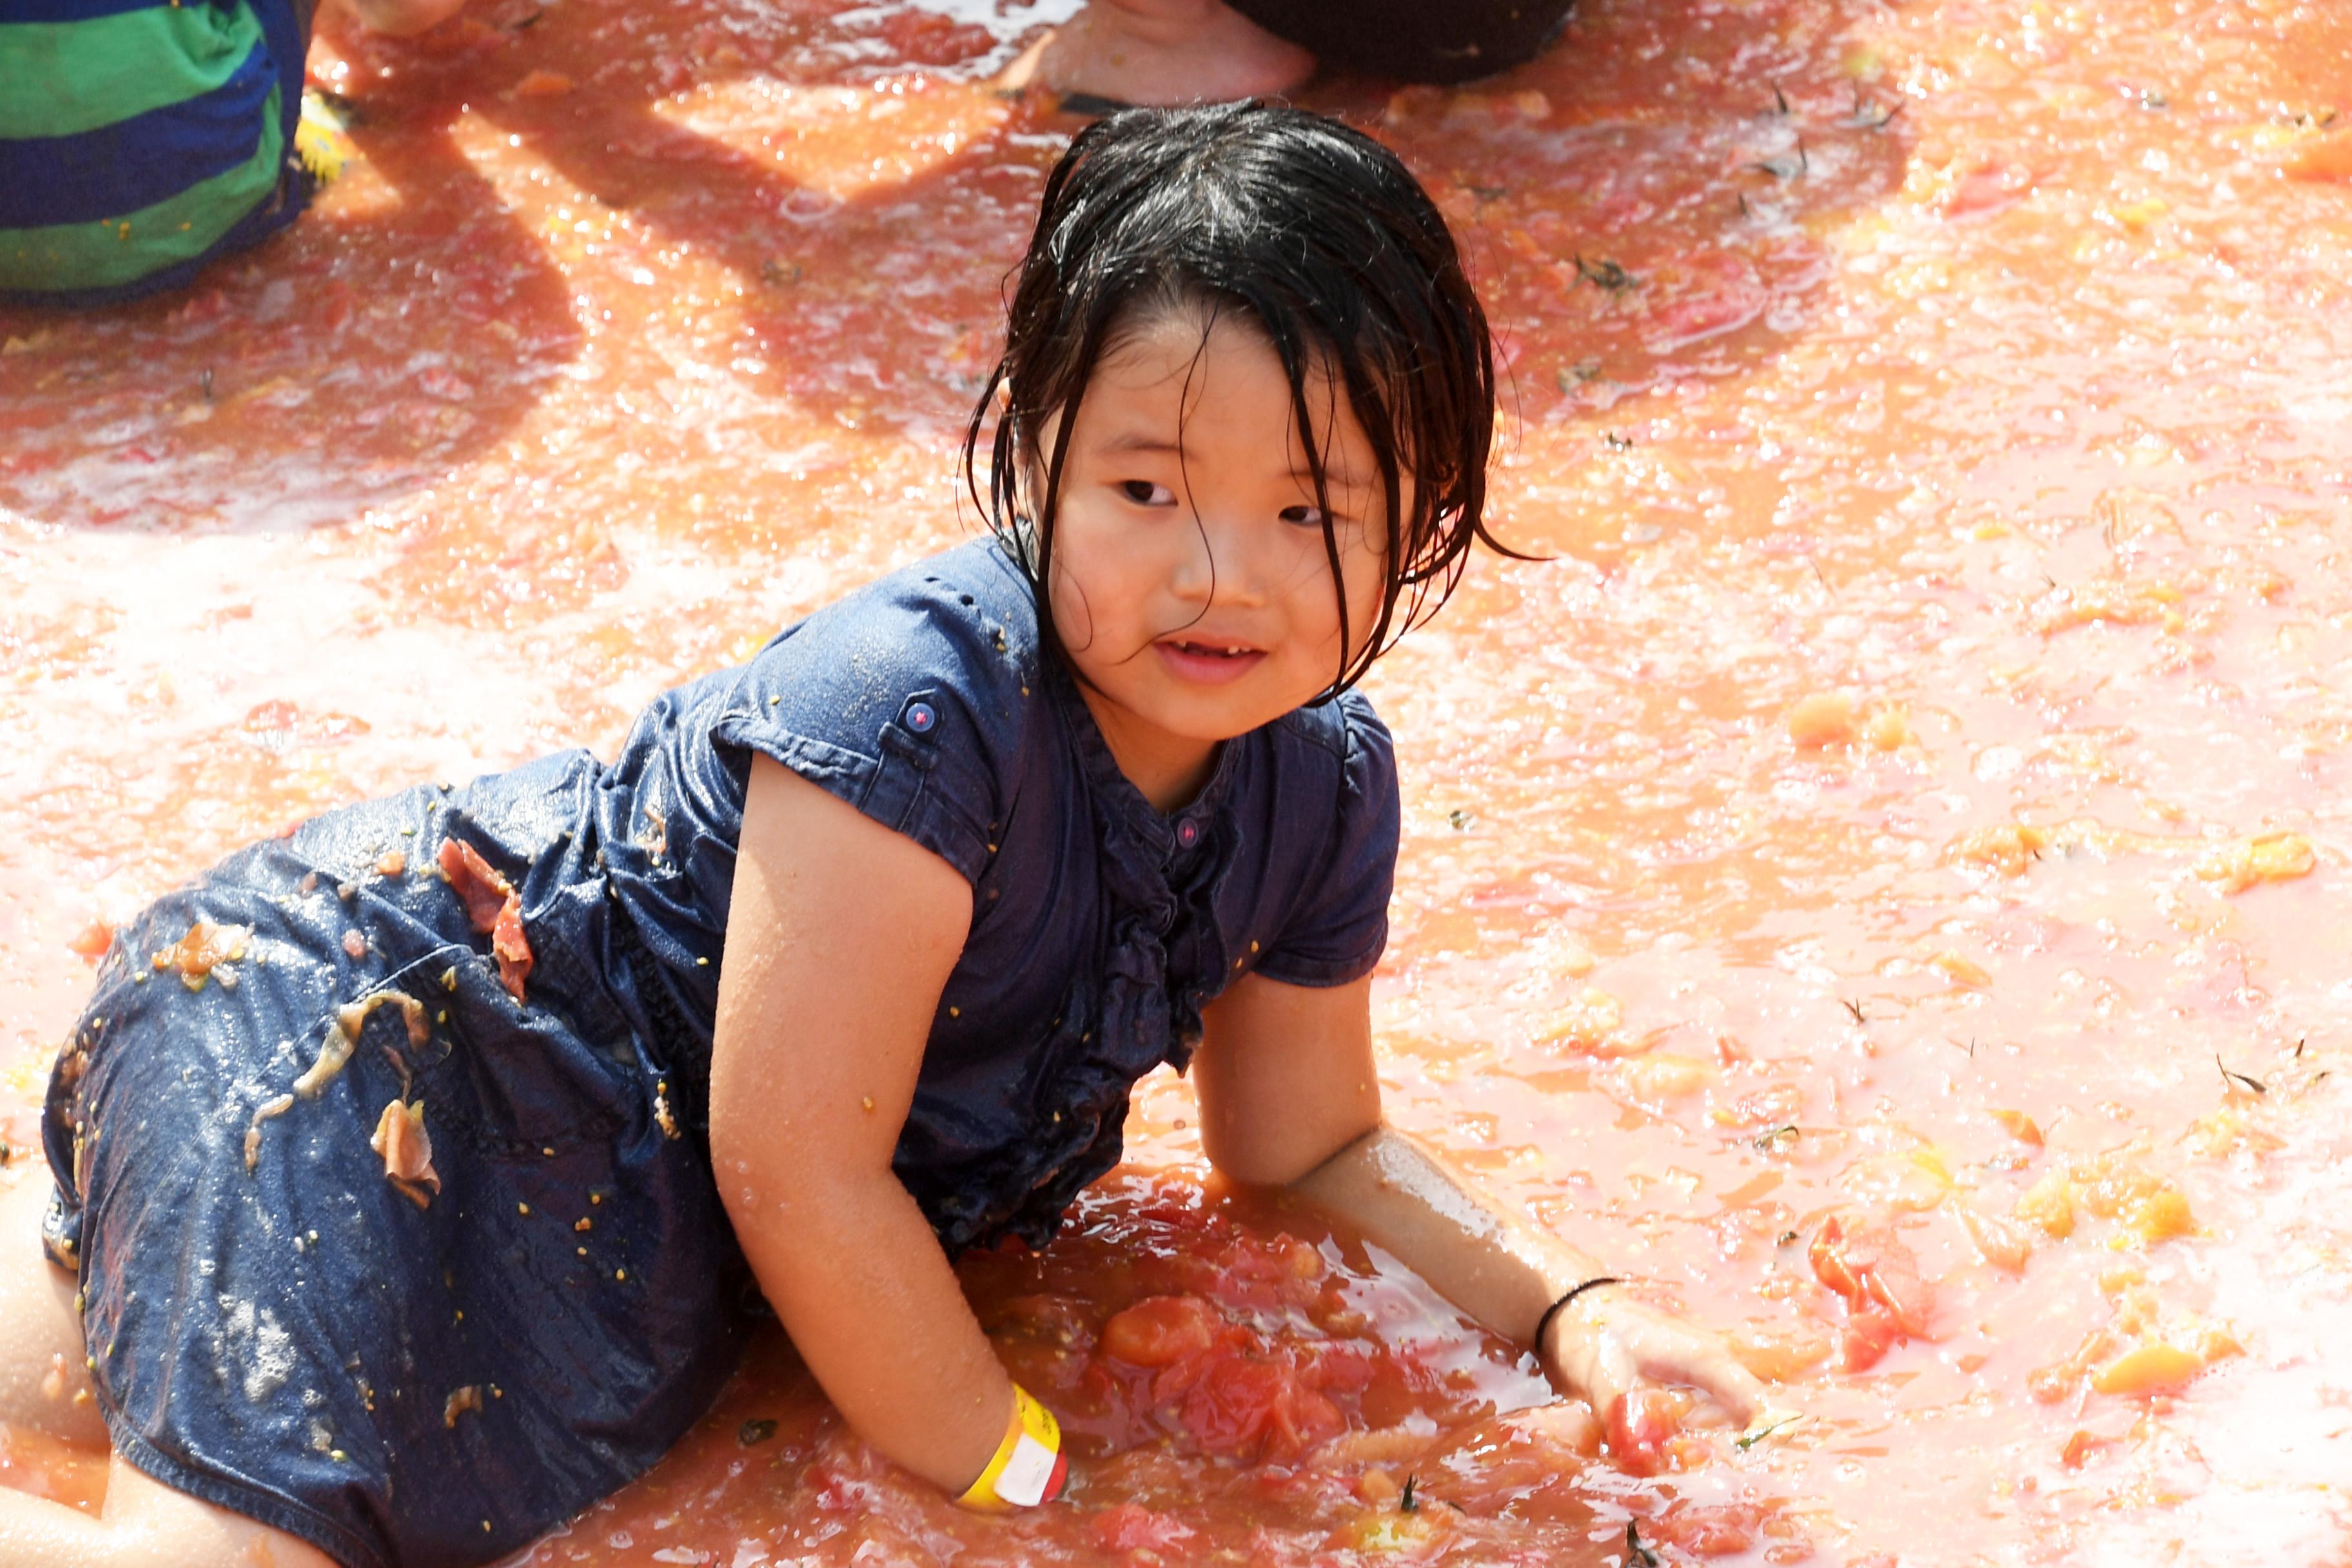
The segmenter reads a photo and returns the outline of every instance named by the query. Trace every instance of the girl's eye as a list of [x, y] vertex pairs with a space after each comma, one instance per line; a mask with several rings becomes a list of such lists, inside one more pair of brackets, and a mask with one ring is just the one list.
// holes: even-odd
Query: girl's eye
[[1310, 505], [1300, 504], [1286, 509], [1279, 514], [1282, 521], [1289, 523], [1319, 528], [1324, 524], [1325, 515], [1320, 509]]
[[1119, 488], [1127, 500], [1138, 505], [1151, 506], [1172, 506], [1175, 497], [1167, 487], [1149, 481], [1130, 479], [1121, 482]]

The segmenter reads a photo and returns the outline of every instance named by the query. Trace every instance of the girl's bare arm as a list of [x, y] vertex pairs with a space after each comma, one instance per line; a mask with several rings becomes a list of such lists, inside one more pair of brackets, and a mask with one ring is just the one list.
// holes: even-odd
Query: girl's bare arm
[[[1193, 1068], [1205, 1152], [1221, 1172], [1244, 1184], [1288, 1185], [1337, 1214], [1360, 1234], [1402, 1259], [1470, 1317], [1507, 1337], [1527, 1343], [1548, 1307], [1573, 1286], [1609, 1273], [1602, 1264], [1502, 1209], [1426, 1146], [1383, 1123], [1370, 1040], [1368, 979], [1329, 989], [1298, 987], [1248, 975], [1207, 1009], [1204, 1039]], [[1585, 1292], [1555, 1318], [1538, 1353], [1557, 1385], [1584, 1397], [1601, 1414], [1642, 1376], [1694, 1384], [1710, 1392], [1737, 1420], [1751, 1419], [1761, 1407], [1762, 1389], [1717, 1337], [1606, 1289]]]
[[890, 1167], [939, 999], [967, 935], [972, 905], [967, 883], [944, 861], [763, 756], [753, 759], [721, 972], [710, 1091], [712, 1161], [721, 1196], [761, 1287], [812, 1373], [856, 1430], [898, 1462], [954, 1493], [970, 1485], [988, 1462], [1005, 1430], [1013, 1385], [995, 1359], [926, 1219]]

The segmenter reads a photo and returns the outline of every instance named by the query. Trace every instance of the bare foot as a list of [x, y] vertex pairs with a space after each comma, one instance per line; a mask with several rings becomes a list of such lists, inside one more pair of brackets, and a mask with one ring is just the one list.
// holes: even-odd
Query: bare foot
[[1028, 49], [1000, 79], [999, 86], [1016, 89], [1040, 85], [1060, 94], [1084, 93], [1130, 104], [1164, 106], [1281, 94], [1301, 84], [1313, 73], [1317, 62], [1309, 52], [1274, 36], [1217, 0], [1091, 0], [1078, 14]]

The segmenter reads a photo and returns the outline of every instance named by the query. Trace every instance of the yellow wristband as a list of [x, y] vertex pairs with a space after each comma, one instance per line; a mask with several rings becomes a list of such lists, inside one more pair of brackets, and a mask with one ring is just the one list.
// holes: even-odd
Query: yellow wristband
[[1013, 1405], [1003, 1438], [982, 1474], [958, 1500], [962, 1505], [983, 1511], [1001, 1512], [1018, 1507], [1036, 1506], [1059, 1494], [1066, 1476], [1066, 1462], [1060, 1451], [1061, 1436], [1058, 1425], [1050, 1412], [1016, 1384]]

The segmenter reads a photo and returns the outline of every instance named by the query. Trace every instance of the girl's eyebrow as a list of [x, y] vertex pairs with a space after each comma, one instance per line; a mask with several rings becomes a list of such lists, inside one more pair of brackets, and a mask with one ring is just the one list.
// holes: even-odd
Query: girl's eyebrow
[[1114, 452], [1142, 452], [1181, 455], [1182, 450], [1181, 444], [1153, 432], [1140, 431], [1128, 431], [1108, 438], [1101, 444], [1104, 450]]
[[[1324, 468], [1324, 481], [1332, 489], [1346, 489], [1361, 488], [1370, 482], [1358, 478], [1352, 470], [1334, 463], [1327, 462]], [[1290, 468], [1291, 478], [1311, 484], [1314, 479], [1313, 469], [1303, 460]]]

